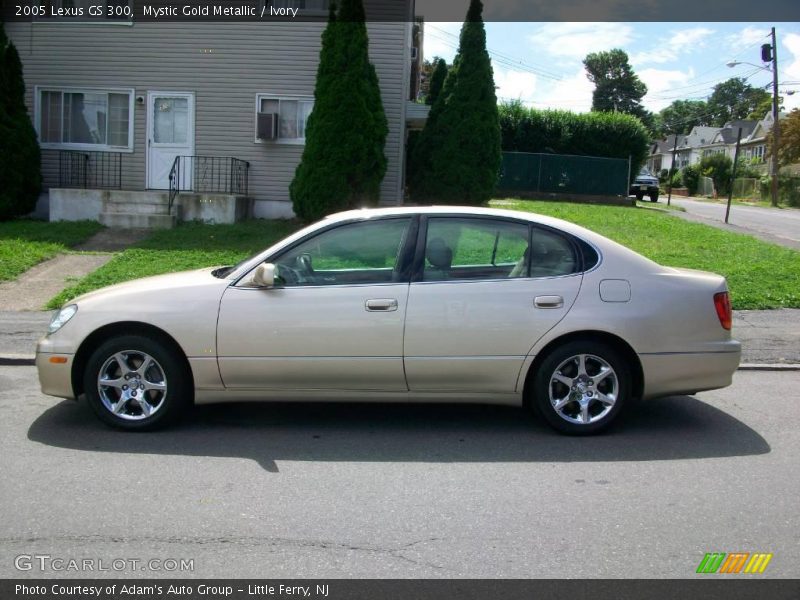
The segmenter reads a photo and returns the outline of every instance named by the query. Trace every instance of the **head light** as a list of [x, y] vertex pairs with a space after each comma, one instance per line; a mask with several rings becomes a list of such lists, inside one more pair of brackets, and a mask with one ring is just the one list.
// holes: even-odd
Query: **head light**
[[48, 328], [48, 334], [52, 334], [56, 332], [72, 318], [76, 313], [78, 309], [77, 305], [73, 304], [64, 307], [54, 313]]

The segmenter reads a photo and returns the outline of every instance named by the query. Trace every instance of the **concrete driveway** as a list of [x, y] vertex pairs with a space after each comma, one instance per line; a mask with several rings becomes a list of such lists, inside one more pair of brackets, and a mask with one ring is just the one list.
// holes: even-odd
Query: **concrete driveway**
[[[800, 210], [791, 208], [777, 209], [745, 206], [732, 204], [729, 222], [733, 229], [752, 234], [766, 240], [800, 250]], [[672, 197], [672, 203], [685, 209], [689, 215], [697, 217], [710, 224], [724, 225], [726, 204], [719, 202], [699, 201], [691, 199]]]

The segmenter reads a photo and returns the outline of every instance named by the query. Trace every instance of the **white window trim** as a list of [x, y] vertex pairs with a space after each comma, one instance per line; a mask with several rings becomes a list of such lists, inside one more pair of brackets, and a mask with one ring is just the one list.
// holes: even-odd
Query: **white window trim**
[[254, 123], [254, 143], [258, 144], [275, 145], [298, 145], [303, 146], [306, 142], [306, 138], [277, 138], [274, 140], [263, 140], [258, 138], [257, 133], [257, 116], [260, 110], [260, 106], [263, 99], [296, 101], [314, 101], [314, 96], [302, 95], [285, 95], [265, 93], [258, 93], [255, 100]]
[[[135, 88], [110, 88], [88, 87], [77, 87], [37, 85], [34, 90], [34, 124], [42, 149], [69, 150], [129, 153], [134, 153]], [[41, 142], [41, 92], [50, 92], [73, 93], [95, 93], [99, 92], [129, 94], [128, 146], [117, 146], [93, 144]]]

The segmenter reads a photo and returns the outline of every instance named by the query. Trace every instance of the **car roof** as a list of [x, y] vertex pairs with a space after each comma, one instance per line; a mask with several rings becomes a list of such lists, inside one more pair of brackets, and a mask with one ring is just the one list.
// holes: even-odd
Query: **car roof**
[[419, 214], [424, 215], [456, 215], [512, 218], [553, 227], [581, 235], [585, 233], [594, 234], [589, 230], [568, 221], [531, 212], [493, 208], [462, 206], [407, 206], [356, 209], [333, 214], [324, 218], [323, 223], [327, 223], [357, 219], [365, 219], [390, 216], [398, 216]]

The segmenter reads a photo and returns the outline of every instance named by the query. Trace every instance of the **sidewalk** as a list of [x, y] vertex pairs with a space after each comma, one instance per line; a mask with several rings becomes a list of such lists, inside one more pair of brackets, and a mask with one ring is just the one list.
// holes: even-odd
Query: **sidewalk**
[[[734, 337], [743, 343], [742, 364], [777, 365], [794, 365], [800, 368], [800, 309], [780, 309], [778, 310], [744, 311], [734, 311]], [[51, 316], [51, 312], [24, 312], [0, 311], [0, 364], [31, 364], [34, 356], [36, 343], [45, 333]]]

